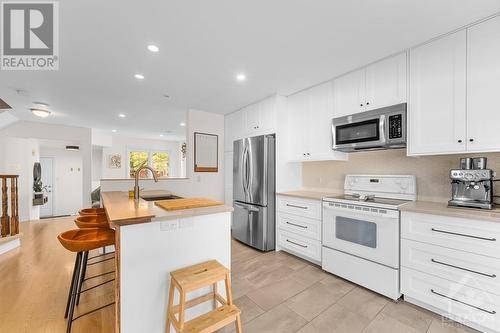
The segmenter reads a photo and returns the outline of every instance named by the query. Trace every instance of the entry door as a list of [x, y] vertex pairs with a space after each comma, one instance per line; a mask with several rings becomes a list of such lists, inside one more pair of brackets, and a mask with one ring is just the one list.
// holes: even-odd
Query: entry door
[[47, 203], [46, 203], [40, 207], [40, 216], [43, 217], [53, 216], [54, 203], [53, 198], [54, 172], [53, 167], [54, 169], [54, 163], [53, 158], [47, 157], [40, 157], [41, 171], [41, 179], [42, 183], [46, 188], [48, 199]]

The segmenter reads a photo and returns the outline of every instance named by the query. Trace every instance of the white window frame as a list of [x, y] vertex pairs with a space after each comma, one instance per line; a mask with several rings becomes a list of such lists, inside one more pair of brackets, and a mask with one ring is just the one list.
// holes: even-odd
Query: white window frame
[[[127, 178], [132, 179], [133, 179], [130, 175], [130, 153], [133, 152], [147, 152], [148, 154], [148, 166], [152, 167], [152, 157], [153, 153], [167, 153], [169, 157], [168, 169], [168, 173], [170, 176], [171, 172], [171, 162], [170, 164], [171, 151], [166, 149], [155, 149], [133, 148], [128, 148], [127, 151]], [[153, 177], [151, 176], [152, 177], [148, 177], [148, 179]], [[162, 177], [165, 178], [169, 178], [167, 177]], [[150, 175], [150, 173], [147, 174]]]

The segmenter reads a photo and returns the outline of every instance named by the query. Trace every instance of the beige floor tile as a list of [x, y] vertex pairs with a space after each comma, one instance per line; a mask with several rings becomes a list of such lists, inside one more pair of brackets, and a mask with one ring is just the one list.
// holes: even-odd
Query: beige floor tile
[[427, 333], [474, 333], [478, 332], [478, 331], [458, 323], [445, 318], [440, 318], [438, 319], [434, 319], [431, 324]]
[[338, 304], [352, 311], [360, 314], [367, 318], [372, 319], [378, 314], [387, 303], [389, 299], [363, 288], [357, 287], [342, 298], [338, 301]]
[[[265, 312], [249, 298], [246, 296], [244, 296], [234, 300], [235, 305], [241, 310], [241, 319], [242, 323], [246, 323], [254, 319]], [[217, 331], [219, 333], [227, 333], [235, 331], [235, 324], [231, 324]]]
[[370, 319], [349, 310], [337, 304], [334, 304], [314, 319], [302, 329], [297, 332], [300, 333], [359, 333], [370, 323]]
[[405, 302], [404, 301], [394, 302], [390, 301], [384, 308], [381, 312], [403, 323], [410, 326], [418, 331], [426, 333], [434, 317], [430, 312], [426, 310]]
[[246, 274], [246, 279], [256, 288], [262, 288], [269, 285], [284, 279], [290, 276], [294, 271], [290, 268], [279, 263], [278, 266], [274, 268], [270, 269], [263, 268], [259, 269], [252, 273]]
[[368, 327], [362, 332], [365, 333], [419, 333], [419, 331], [410, 326], [403, 323], [385, 314], [381, 313], [368, 325]]
[[304, 290], [307, 286], [291, 278], [286, 278], [277, 282], [251, 292], [247, 293], [247, 296], [255, 302], [258, 306], [267, 311], [287, 300], [289, 298], [294, 296]]
[[262, 255], [262, 253], [256, 250], [248, 248], [248, 249], [239, 250], [235, 251], [232, 252], [232, 256], [231, 260], [233, 265], [237, 262], [240, 261], [247, 261], [251, 259], [253, 259], [261, 255]]
[[243, 332], [248, 333], [286, 333], [295, 332], [305, 325], [308, 322], [303, 318], [283, 305], [280, 305], [253, 320], [248, 323], [242, 325]]
[[309, 286], [319, 281], [328, 277], [328, 273], [324, 272], [320, 267], [309, 265], [292, 273], [290, 276], [294, 279], [308, 286]]
[[287, 300], [286, 305], [291, 309], [309, 321], [318, 315], [327, 308], [336, 302], [349, 291], [347, 290], [338, 289], [318, 282], [317, 283], [309, 287], [300, 293]]
[[336, 276], [331, 274], [327, 274], [327, 276], [318, 283], [320, 283], [333, 289], [338, 293], [345, 294], [347, 293], [356, 287], [356, 285], [348, 281]]
[[252, 283], [249, 282], [246, 278], [242, 277], [236, 277], [232, 276], [231, 281], [232, 286], [233, 298], [236, 299], [241, 297], [254, 290], [255, 290], [255, 288]]

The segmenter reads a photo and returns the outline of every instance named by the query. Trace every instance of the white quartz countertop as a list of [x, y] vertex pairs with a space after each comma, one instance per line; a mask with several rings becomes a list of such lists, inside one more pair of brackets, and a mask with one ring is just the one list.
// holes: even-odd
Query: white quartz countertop
[[496, 208], [492, 210], [468, 208], [452, 207], [448, 207], [447, 203], [441, 202], [416, 201], [414, 202], [410, 202], [400, 206], [400, 211], [405, 212], [412, 212], [454, 217], [477, 220], [495, 222], [500, 223], [500, 209]]

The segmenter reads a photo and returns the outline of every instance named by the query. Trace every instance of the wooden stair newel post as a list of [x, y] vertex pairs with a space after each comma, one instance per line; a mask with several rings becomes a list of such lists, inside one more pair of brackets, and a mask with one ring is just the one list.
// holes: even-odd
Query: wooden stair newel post
[[11, 209], [10, 211], [11, 215], [10, 232], [11, 236], [13, 236], [19, 233], [19, 226], [18, 205], [18, 201], [17, 184], [18, 176], [11, 178]]
[[10, 226], [10, 219], [8, 215], [8, 200], [7, 183], [7, 179], [6, 177], [2, 177], [2, 206], [1, 227], [1, 237], [6, 237], [10, 232], [9, 228]]

